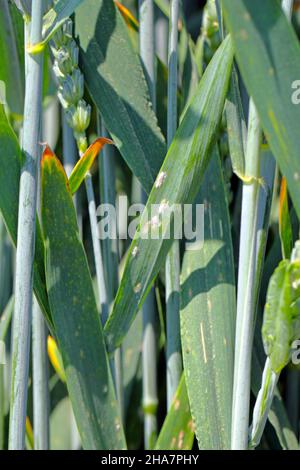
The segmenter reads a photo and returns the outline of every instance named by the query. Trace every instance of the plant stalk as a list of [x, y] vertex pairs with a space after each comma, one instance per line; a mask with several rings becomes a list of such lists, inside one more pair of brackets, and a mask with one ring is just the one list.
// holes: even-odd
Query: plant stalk
[[[166, 312], [167, 334], [167, 408], [169, 411], [178, 386], [182, 372], [182, 364], [180, 334], [180, 319], [179, 315], [180, 305], [179, 295], [180, 283], [180, 249], [178, 240], [174, 240], [166, 260]], [[178, 31], [179, 9], [179, 0], [172, 0], [170, 7], [168, 66], [168, 103], [167, 126], [167, 135], [168, 147], [170, 147], [177, 129], [177, 94], [178, 72]]]
[[[145, 449], [149, 449], [153, 446], [156, 439], [157, 431], [157, 423], [156, 412], [158, 400], [157, 395], [157, 370], [156, 361], [155, 308], [155, 295], [152, 287], [142, 307], [143, 319], [143, 348], [142, 352], [143, 374], [143, 398], [144, 420], [144, 441]], [[140, 55], [143, 64], [151, 100], [154, 112], [156, 108], [155, 66], [154, 15], [154, 4], [153, 0], [139, 0], [140, 40]], [[144, 204], [147, 198], [145, 194], [142, 190], [141, 199]]]
[[[98, 159], [99, 165], [100, 188], [101, 200], [101, 204], [109, 204], [115, 207], [116, 200], [115, 179], [115, 150], [113, 146], [105, 145], [102, 151], [102, 157]], [[103, 260], [105, 275], [107, 291], [109, 310], [110, 310], [117, 291], [119, 282], [118, 269], [119, 256], [118, 247], [118, 241], [108, 237], [103, 240], [102, 246], [103, 248]], [[98, 134], [109, 138], [105, 125], [98, 123]], [[117, 227], [113, 227], [113, 232], [117, 233]]]
[[155, 25], [155, 32], [156, 54], [157, 56], [166, 66], [168, 61], [168, 20], [158, 7], [156, 5], [155, 10], [155, 14], [156, 18]]
[[153, 287], [147, 297], [144, 303], [142, 311], [143, 317], [143, 350], [142, 354], [143, 376], [143, 399], [144, 421], [144, 441], [145, 449], [153, 449], [157, 436], [157, 419], [156, 414], [158, 402], [157, 389], [157, 366], [156, 362], [157, 358], [156, 347], [157, 346], [156, 341], [155, 324], [156, 320], [155, 301], [155, 295]]
[[248, 134], [245, 163], [245, 173], [252, 179], [243, 185], [239, 263], [238, 280], [237, 309], [234, 377], [232, 417], [232, 427], [231, 446], [233, 450], [245, 450], [248, 446], [248, 436], [251, 378], [251, 361], [256, 304], [256, 297], [253, 293], [255, 285], [257, 250], [257, 236], [258, 204], [260, 185], [260, 148], [262, 132], [255, 106], [251, 98], [249, 111]]
[[140, 30], [140, 54], [146, 76], [151, 101], [154, 111], [156, 108], [156, 98], [155, 75], [155, 43], [154, 39], [155, 35], [154, 32], [154, 4], [153, 0], [139, 0], [139, 8]]
[[49, 450], [49, 406], [48, 369], [47, 342], [47, 332], [44, 318], [36, 299], [34, 299], [32, 317], [32, 357], [33, 379], [33, 406], [34, 450]]
[[[48, 357], [47, 352], [47, 329], [43, 315], [35, 296], [33, 300], [32, 321], [32, 370], [33, 392], [33, 420], [34, 450], [49, 450], [49, 445], [50, 431], [49, 426], [50, 400], [48, 383], [49, 383]], [[38, 189], [37, 208], [40, 217], [40, 172], [38, 169]]]
[[[31, 57], [26, 51], [26, 80], [24, 114], [23, 141], [23, 148], [25, 160], [21, 173], [20, 181], [18, 227], [18, 238], [16, 256], [15, 307], [14, 315], [12, 373], [9, 436], [9, 449], [14, 450], [23, 449], [25, 445], [25, 428], [27, 397], [32, 303], [33, 269], [35, 234], [36, 206], [37, 180], [37, 167], [39, 159], [38, 141], [40, 133], [41, 117], [43, 58], [42, 52]], [[32, 5], [30, 40], [31, 44], [39, 43], [41, 39], [42, 21], [44, 9], [43, 0], [36, 0]]]
[[294, 0], [282, 0], [282, 8], [288, 19], [291, 20], [293, 8]]
[[[77, 151], [76, 142], [73, 134], [73, 130], [69, 126], [65, 117], [63, 109], [61, 115], [62, 115], [63, 141], [63, 158], [64, 168], [69, 178], [75, 165], [77, 160]], [[82, 236], [82, 218], [80, 200], [80, 189], [73, 197], [74, 203], [75, 205], [79, 230], [80, 235]]]
[[[110, 311], [118, 288], [119, 282], [118, 266], [119, 262], [118, 241], [107, 237], [102, 244], [103, 262], [107, 297], [108, 315]], [[116, 196], [115, 185], [115, 149], [111, 146], [104, 146], [102, 153], [102, 157], [99, 161], [101, 204], [110, 204], [115, 207]], [[122, 346], [115, 351], [112, 367], [117, 397], [123, 422], [125, 418], [124, 413], [123, 371]], [[104, 125], [100, 123], [100, 116], [98, 116], [98, 133], [105, 137], [109, 137], [108, 133]]]
[[[73, 134], [73, 130], [69, 126], [64, 115], [64, 111], [62, 109], [62, 114], [63, 136], [63, 162], [65, 171], [69, 179], [71, 174], [76, 163], [77, 157], [77, 152], [76, 143]], [[75, 196], [76, 198], [76, 193]]]
[[[48, 384], [49, 378], [49, 368], [47, 350], [47, 329], [42, 312], [35, 297], [33, 301], [32, 320], [32, 368], [33, 390], [33, 418], [34, 450], [49, 450], [50, 441], [49, 416], [50, 410], [50, 397]], [[59, 134], [58, 113], [59, 107], [58, 100], [54, 99], [43, 113], [42, 128], [42, 140], [50, 145], [51, 149], [55, 147]], [[38, 186], [37, 211], [40, 217], [40, 172], [38, 169]]]
[[101, 319], [103, 326], [108, 318], [108, 304], [107, 293], [105, 283], [103, 263], [101, 251], [100, 242], [98, 235], [97, 219], [95, 198], [91, 174], [89, 172], [85, 178], [85, 183], [86, 191], [88, 202], [88, 206], [90, 222], [92, 237], [93, 249], [97, 283], [99, 298], [101, 305]]

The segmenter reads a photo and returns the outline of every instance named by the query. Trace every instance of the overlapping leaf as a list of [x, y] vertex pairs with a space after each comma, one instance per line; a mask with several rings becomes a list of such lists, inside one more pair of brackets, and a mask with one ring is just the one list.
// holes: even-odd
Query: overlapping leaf
[[177, 132], [162, 166], [150, 195], [128, 255], [124, 272], [111, 315], [105, 327], [106, 340], [110, 351], [114, 349], [120, 344], [142, 304], [153, 282], [163, 263], [172, 242], [168, 234], [170, 227], [168, 216], [170, 209], [183, 204], [192, 203], [195, 197], [211, 155], [211, 150], [216, 138], [216, 134], [223, 110], [232, 64], [232, 49], [229, 36], [218, 50], [205, 73]]
[[279, 2], [272, 0], [223, 0], [226, 24], [232, 35], [238, 63], [248, 91], [254, 101], [263, 127], [272, 151], [284, 176], [286, 177], [291, 197], [299, 218], [300, 216], [300, 184], [299, 159], [300, 137], [298, 130], [298, 123], [300, 119], [300, 107], [293, 98], [294, 89], [293, 84], [300, 76], [300, 49], [299, 42], [281, 7]]
[[115, 6], [113, 0], [86, 0], [76, 11], [75, 25], [81, 48], [81, 59], [87, 86], [96, 105], [104, 120], [106, 126], [126, 162], [140, 181], [145, 190], [149, 193], [166, 152], [166, 146], [151, 105], [147, 87], [141, 64], [134, 50], [125, 24], [121, 15]]
[[[19, 194], [19, 182], [22, 163], [22, 157], [20, 148], [16, 137], [7, 120], [3, 107], [0, 104], [0, 207], [6, 226], [14, 244], [16, 245], [17, 237], [18, 204]], [[34, 268], [34, 290], [37, 298], [50, 327], [52, 327], [51, 315], [45, 285], [44, 258], [44, 246], [40, 228], [37, 220]]]

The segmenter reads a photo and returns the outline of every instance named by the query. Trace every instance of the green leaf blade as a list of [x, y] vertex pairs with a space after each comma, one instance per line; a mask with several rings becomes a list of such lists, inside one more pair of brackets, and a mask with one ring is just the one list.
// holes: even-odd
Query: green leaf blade
[[266, 354], [270, 358], [272, 370], [278, 374], [287, 365], [290, 359], [291, 345], [293, 341], [298, 338], [300, 330], [299, 331], [300, 305], [299, 301], [300, 295], [300, 290], [298, 285], [300, 276], [300, 265], [299, 260], [291, 262], [288, 260], [283, 260], [276, 269], [270, 280], [264, 313], [264, 320], [262, 330], [263, 340]]
[[56, 334], [63, 360], [67, 380], [67, 384], [75, 416], [84, 448], [89, 449], [124, 449], [126, 445], [106, 352], [99, 315], [97, 311], [92, 282], [84, 250], [79, 236], [75, 211], [66, 176], [60, 163], [50, 151], [45, 149], [42, 165], [42, 218], [46, 249], [46, 281]]
[[232, 243], [231, 239], [229, 217], [224, 185], [218, 152], [215, 152], [205, 177], [197, 202], [205, 204], [204, 225], [204, 245], [196, 250], [186, 251], [183, 261], [181, 280], [181, 334], [184, 366], [192, 416], [195, 423], [195, 430], [200, 449], [220, 450], [230, 448], [232, 390], [233, 382], [235, 303], [235, 284]]
[[[23, 21], [19, 14], [13, 16], [13, 10], [14, 6], [10, 6], [8, 2], [2, 2], [0, 8], [0, 79], [5, 85], [5, 91], [1, 87], [0, 94], [0, 102], [3, 103], [5, 99], [11, 112], [19, 117], [23, 115], [24, 99], [24, 92], [25, 86], [23, 68], [24, 63], [23, 54], [24, 41], [23, 36]], [[4, 92], [6, 96], [1, 96]]]
[[[166, 232], [156, 239], [150, 237], [152, 228], [157, 236], [152, 208], [162, 212], [169, 207], [182, 204], [192, 203], [196, 195], [210, 157], [210, 153], [216, 137], [216, 132], [221, 118], [230, 76], [232, 61], [232, 50], [229, 36], [220, 47], [203, 77], [192, 101], [176, 134], [150, 195], [138, 229], [129, 251], [124, 272], [111, 315], [105, 327], [105, 332], [108, 348], [111, 352], [120, 344], [145, 298], [153, 281], [161, 267], [172, 243], [172, 239], [165, 238]], [[147, 219], [151, 213], [151, 222]], [[166, 225], [165, 232], [170, 227]]]
[[0, 341], [4, 341], [6, 337], [6, 335], [10, 325], [13, 312], [14, 302], [14, 298], [12, 295], [0, 317]]
[[84, 0], [58, 0], [54, 6], [44, 15], [43, 22], [43, 27], [42, 31], [43, 37], [43, 44], [46, 44], [67, 19], [69, 17], [73, 14], [75, 10]]
[[194, 428], [190, 410], [185, 378], [183, 373], [170, 409], [166, 417], [155, 446], [155, 450], [191, 450], [194, 439]]
[[140, 181], [145, 191], [149, 194], [166, 152], [166, 146], [151, 105], [147, 87], [141, 64], [133, 49], [127, 29], [122, 17], [111, 0], [86, 0], [76, 11], [76, 32], [79, 36], [81, 51], [81, 59], [85, 75], [86, 84], [95, 103], [104, 120], [106, 126], [126, 162]]

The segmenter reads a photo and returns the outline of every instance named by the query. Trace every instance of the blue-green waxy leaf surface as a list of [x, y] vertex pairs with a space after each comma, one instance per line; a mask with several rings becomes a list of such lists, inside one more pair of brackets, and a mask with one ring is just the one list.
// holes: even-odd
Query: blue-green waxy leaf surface
[[196, 201], [204, 205], [204, 243], [195, 250], [187, 250], [184, 255], [181, 278], [181, 333], [183, 356], [187, 388], [198, 442], [200, 448], [218, 450], [230, 448], [232, 390], [233, 382], [235, 303], [235, 283], [232, 245], [228, 210], [223, 179], [218, 152], [215, 152], [204, 177], [204, 181]]

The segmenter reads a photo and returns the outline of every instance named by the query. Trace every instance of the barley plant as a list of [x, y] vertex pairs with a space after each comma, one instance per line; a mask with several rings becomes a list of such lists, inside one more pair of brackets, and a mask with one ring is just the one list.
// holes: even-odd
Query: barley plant
[[285, 0], [0, 0], [0, 450], [199, 450], [299, 449], [300, 411], [300, 83], [300, 1]]

